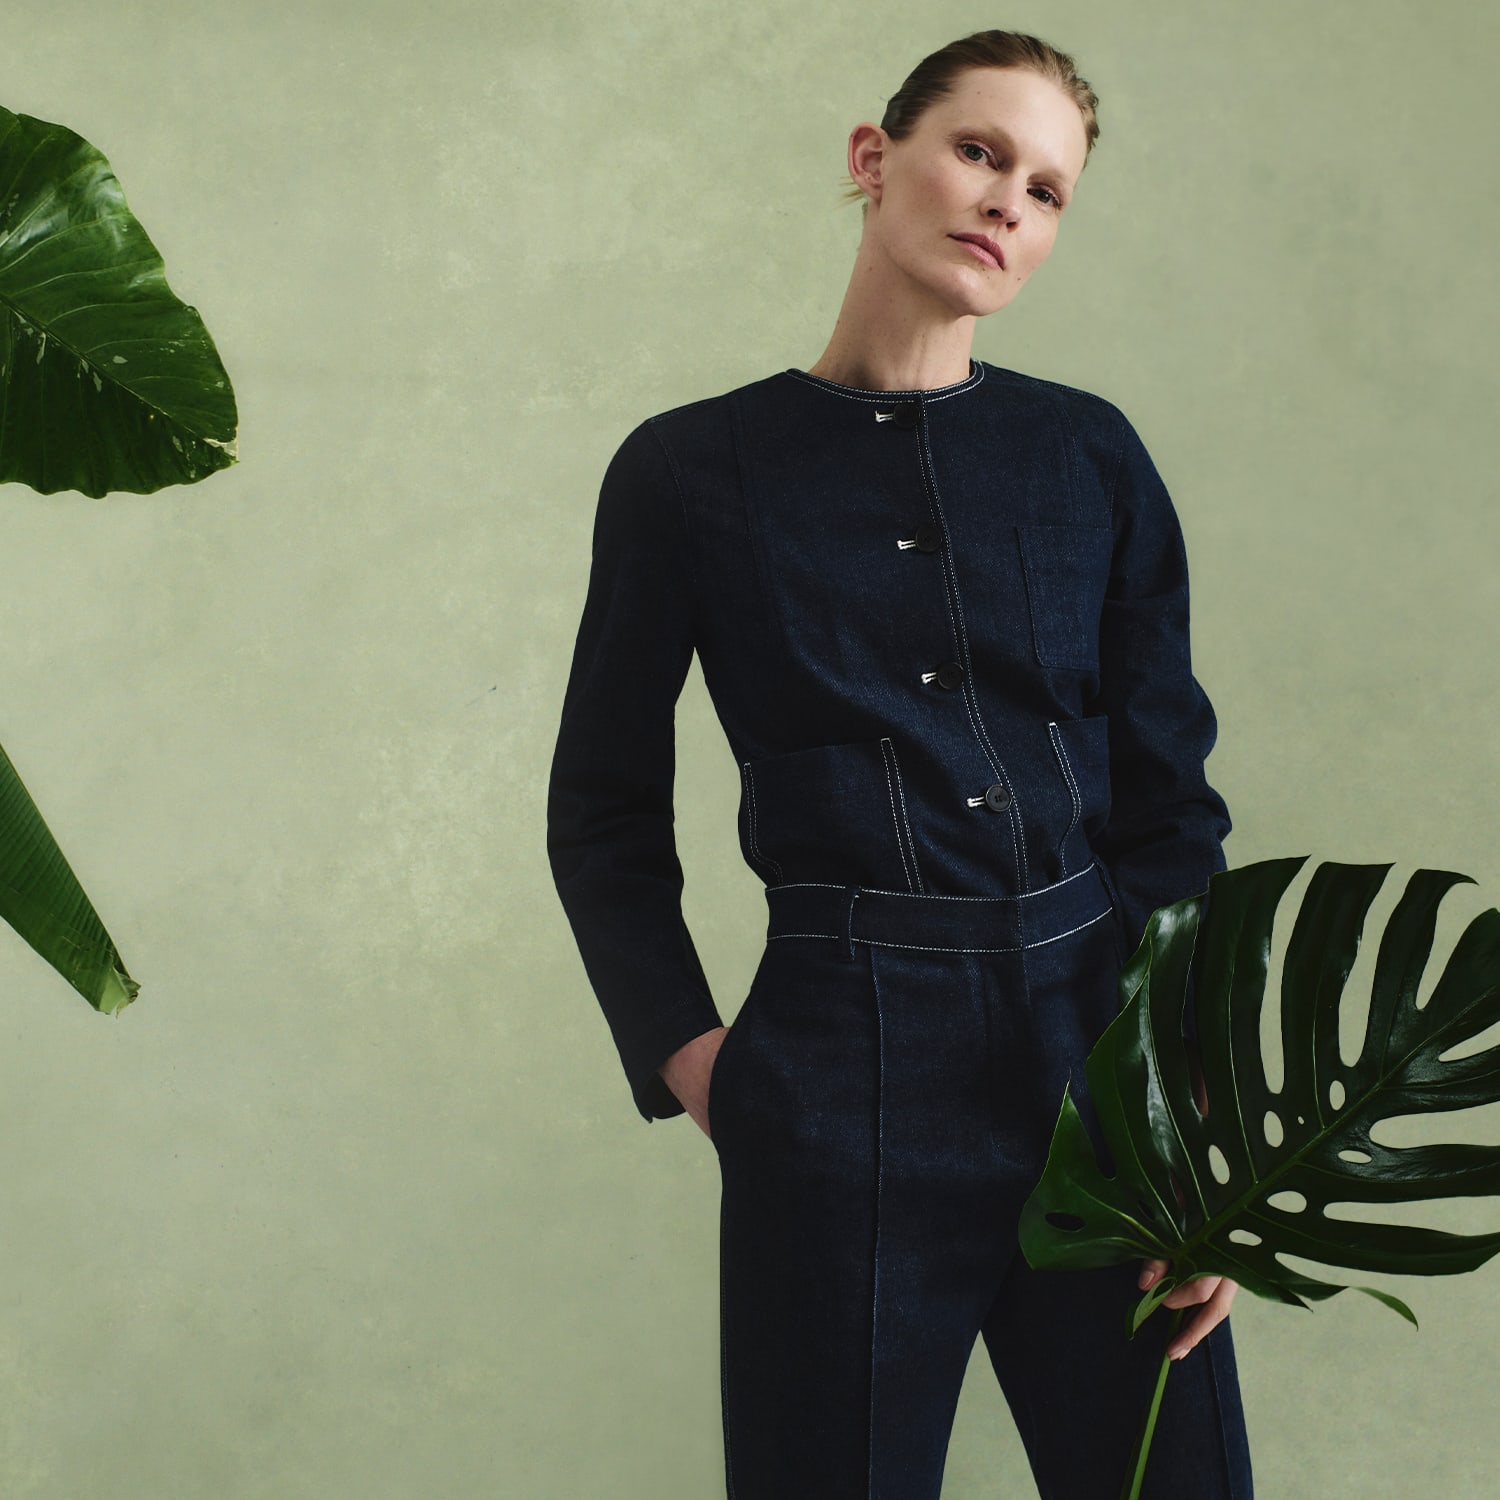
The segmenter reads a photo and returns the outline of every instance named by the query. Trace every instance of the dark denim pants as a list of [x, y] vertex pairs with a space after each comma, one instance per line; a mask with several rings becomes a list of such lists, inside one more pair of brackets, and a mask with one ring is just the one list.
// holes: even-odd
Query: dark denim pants
[[[1094, 1128], [1082, 1062], [1115, 1011], [1124, 930], [1095, 864], [1017, 898], [943, 897], [801, 882], [768, 888], [768, 939], [749, 993], [720, 1050], [711, 1081], [709, 1120], [721, 1168], [721, 1342], [726, 1480], [732, 1500], [937, 1500], [955, 1408], [976, 1335], [981, 1336], [1022, 1437], [1042, 1500], [1117, 1500], [1131, 1448], [1146, 1416], [1170, 1314], [1159, 1310], [1132, 1341], [1124, 1330], [1140, 1262], [1083, 1272], [1031, 1271], [1016, 1242], [1020, 1207], [1041, 1173], [1066, 1082]], [[1253, 1486], [1228, 1320], [1170, 1369], [1142, 1494], [1150, 1500], [1250, 1500]]]

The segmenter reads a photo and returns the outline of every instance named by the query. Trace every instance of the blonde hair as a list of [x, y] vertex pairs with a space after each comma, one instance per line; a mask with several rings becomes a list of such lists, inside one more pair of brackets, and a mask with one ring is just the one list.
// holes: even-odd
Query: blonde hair
[[[1086, 134], [1085, 166], [1100, 133], [1096, 115], [1098, 99], [1088, 82], [1077, 74], [1072, 57], [1031, 34], [987, 29], [957, 40], [922, 59], [888, 103], [880, 126], [894, 141], [909, 138], [927, 109], [949, 95], [962, 73], [975, 68], [996, 67], [1026, 68], [1057, 84], [1079, 108]], [[844, 203], [861, 202], [867, 211], [869, 200], [864, 190], [846, 173], [843, 180], [850, 185], [839, 199]]]

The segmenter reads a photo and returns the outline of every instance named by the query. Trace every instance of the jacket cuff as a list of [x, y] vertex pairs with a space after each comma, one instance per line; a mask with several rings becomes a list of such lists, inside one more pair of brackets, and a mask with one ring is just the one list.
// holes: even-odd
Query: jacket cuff
[[685, 1108], [668, 1087], [659, 1072], [660, 1066], [682, 1046], [723, 1023], [711, 999], [704, 997], [701, 1001], [675, 1010], [659, 1024], [653, 1025], [649, 1034], [619, 1047], [621, 1059], [638, 1111], [646, 1121], [669, 1118], [686, 1113]]

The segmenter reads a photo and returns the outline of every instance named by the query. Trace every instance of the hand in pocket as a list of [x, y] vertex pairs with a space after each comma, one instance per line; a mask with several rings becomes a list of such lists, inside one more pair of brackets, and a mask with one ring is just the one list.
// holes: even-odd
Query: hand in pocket
[[658, 1071], [668, 1087], [706, 1136], [711, 1136], [708, 1121], [708, 1103], [711, 1076], [720, 1046], [728, 1032], [728, 1028], [720, 1026], [703, 1033], [686, 1043], [670, 1056]]

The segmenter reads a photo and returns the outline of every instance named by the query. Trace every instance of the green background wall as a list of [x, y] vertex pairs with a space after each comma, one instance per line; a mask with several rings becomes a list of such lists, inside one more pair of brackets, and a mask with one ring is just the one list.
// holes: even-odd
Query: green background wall
[[[1101, 392], [1133, 418], [1176, 498], [1192, 558], [1195, 665], [1222, 725], [1209, 771], [1234, 813], [1231, 864], [1282, 854], [1403, 862], [1471, 873], [1467, 914], [1496, 899], [1497, 327], [1493, 93], [1500, 25], [1472, 3], [1027, 3], [485, 4], [475, 0], [272, 0], [232, 10], [200, 0], [7, 0], [0, 104], [74, 127], [109, 155], [175, 286], [213, 329], [242, 405], [241, 465], [197, 488], [99, 501], [5, 487], [0, 733], [144, 988], [119, 1021], [97, 1018], [14, 937], [0, 931], [0, 1490], [11, 1500], [338, 1496], [699, 1497], [721, 1494], [717, 1333], [717, 1171], [711, 1145], [685, 1117], [648, 1128], [636, 1114], [552, 888], [543, 850], [545, 776], [586, 578], [593, 501], [609, 454], [642, 417], [820, 355], [858, 240], [858, 209], [837, 207], [846, 141], [926, 51], [985, 25], [1035, 31], [1071, 52], [1100, 95], [1103, 134], [1049, 264], [976, 337], [979, 358]], [[1240, 1295], [1233, 1313], [1261, 1496], [1493, 1495], [1500, 1266], [1464, 1278], [1383, 1280], [1417, 1307], [1420, 1333], [1357, 1293], [1302, 1314]], [[694, 669], [680, 708], [679, 830], [689, 918], [727, 1020], [759, 954], [764, 904], [734, 845], [735, 769]], [[962, 1400], [948, 1466], [947, 1500], [1031, 1494], [1022, 1452], [980, 1349]], [[1457, 1201], [1412, 1217], [1459, 1230], [1500, 1225], [1500, 1202]], [[1493, 1112], [1454, 1134], [1500, 1141]]]

